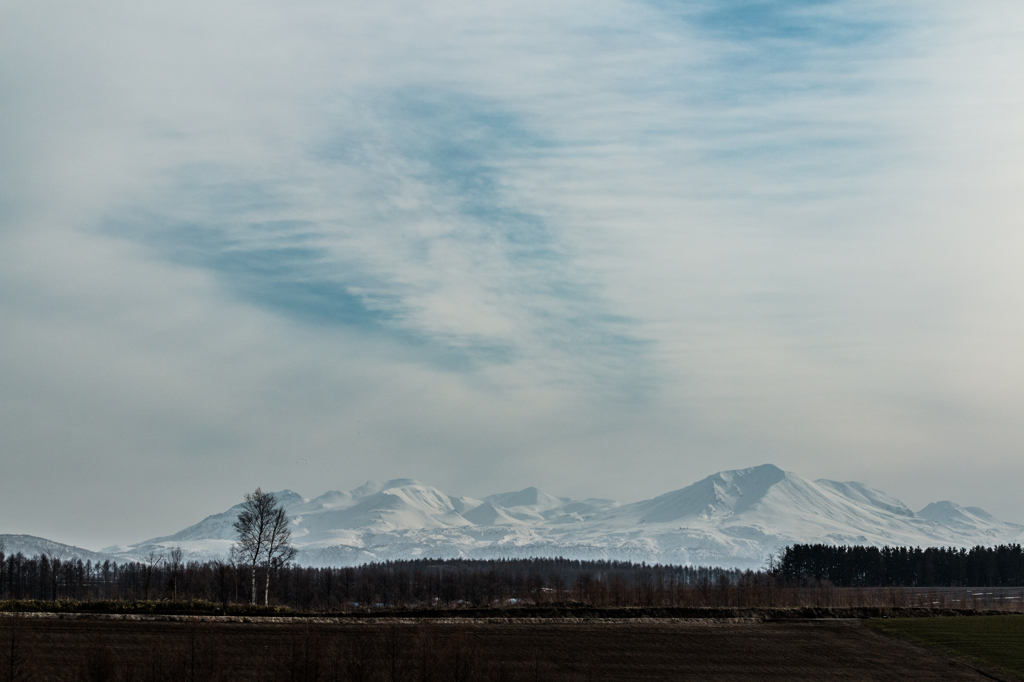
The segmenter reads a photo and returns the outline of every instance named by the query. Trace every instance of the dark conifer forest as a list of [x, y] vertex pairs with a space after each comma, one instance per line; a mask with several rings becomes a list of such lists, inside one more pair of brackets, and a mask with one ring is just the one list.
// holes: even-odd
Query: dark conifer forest
[[779, 570], [785, 578], [806, 584], [810, 581], [844, 587], [875, 587], [880, 586], [925, 587], [941, 586], [1016, 587], [1024, 585], [1024, 552], [1020, 544], [986, 547], [978, 546], [969, 550], [961, 548], [931, 548], [839, 546], [817, 544], [788, 546], [781, 555]]

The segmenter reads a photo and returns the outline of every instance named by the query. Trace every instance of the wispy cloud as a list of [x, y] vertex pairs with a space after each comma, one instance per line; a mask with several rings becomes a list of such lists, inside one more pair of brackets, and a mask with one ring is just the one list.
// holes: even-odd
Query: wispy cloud
[[[1020, 381], [1014, 310], [1022, 291], [1016, 265], [1021, 100], [1011, 78], [1021, 56], [1024, 15], [1011, 2], [997, 5], [1000, 18], [952, 3], [793, 1], [387, 4], [188, 2], [167, 8], [109, 1], [87, 9], [68, 2], [9, 5], [0, 14], [0, 367], [0, 429], [0, 449], [18, 451], [21, 476], [36, 475], [59, 451], [88, 451], [101, 471], [122, 471], [141, 451], [152, 453], [147, 475], [172, 478], [177, 459], [210, 455], [226, 478], [244, 462], [294, 488], [319, 484], [326, 470], [351, 477], [413, 475], [448, 486], [511, 487], [550, 480], [567, 492], [645, 495], [711, 470], [772, 460], [810, 475], [902, 482], [924, 501], [938, 485], [914, 477], [924, 462], [954, 463], [967, 443], [983, 443], [985, 472], [1018, 471]], [[302, 474], [278, 460], [282, 451], [301, 453], [315, 464]], [[39, 435], [59, 420], [76, 427]]]

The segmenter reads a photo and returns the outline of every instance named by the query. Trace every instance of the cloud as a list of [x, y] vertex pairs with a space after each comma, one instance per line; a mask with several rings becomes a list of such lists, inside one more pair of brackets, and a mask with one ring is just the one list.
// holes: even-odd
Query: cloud
[[[5, 7], [0, 25], [0, 340], [0, 450], [16, 453], [0, 516], [19, 530], [56, 536], [64, 520], [22, 482], [48, 480], [51, 491], [91, 509], [67, 534], [112, 542], [174, 530], [201, 508], [215, 512], [255, 485], [313, 492], [406, 474], [473, 495], [537, 484], [563, 494], [648, 495], [717, 470], [771, 461], [810, 476], [861, 478], [915, 504], [948, 496], [1020, 520], [1023, 513], [1003, 483], [1019, 475], [1021, 384], [1018, 252], [1021, 97], [1012, 86], [1024, 15], [1007, 3], [997, 24], [983, 11], [948, 3], [670, 2], [384, 4], [189, 2], [166, 8], [108, 1], [87, 9], [59, 1]], [[153, 506], [130, 520], [89, 501], [97, 490], [127, 506]]]

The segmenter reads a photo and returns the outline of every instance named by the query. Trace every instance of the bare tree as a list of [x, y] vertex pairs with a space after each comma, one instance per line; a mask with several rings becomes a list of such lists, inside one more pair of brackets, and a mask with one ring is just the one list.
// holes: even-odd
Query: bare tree
[[144, 590], [145, 594], [144, 599], [149, 600], [150, 584], [154, 570], [165, 560], [164, 554], [158, 554], [152, 549], [145, 558], [145, 562], [146, 566], [144, 572]]
[[267, 537], [264, 547], [264, 556], [267, 572], [266, 576], [264, 606], [269, 604], [269, 589], [271, 572], [274, 567], [286, 564], [296, 556], [296, 550], [291, 544], [290, 521], [282, 505], [277, 505], [273, 511], [271, 521], [268, 527]]
[[177, 602], [177, 592], [178, 582], [183, 562], [183, 553], [180, 547], [174, 547], [171, 551], [169, 557], [169, 563], [171, 570], [172, 589], [173, 601]]
[[56, 601], [58, 597], [59, 572], [61, 568], [62, 559], [65, 553], [63, 547], [58, 551], [52, 545], [44, 550], [43, 556], [46, 558], [49, 565], [49, 573], [52, 595], [52, 601]]
[[232, 564], [218, 559], [212, 563], [216, 577], [220, 602], [225, 613], [226, 613], [228, 604], [228, 576], [235, 572]]
[[232, 549], [232, 557], [250, 566], [252, 573], [251, 605], [256, 605], [257, 585], [257, 569], [265, 554], [271, 527], [278, 507], [273, 493], [265, 493], [258, 487], [253, 493], [247, 493], [240, 512], [233, 525], [237, 538], [236, 542]]

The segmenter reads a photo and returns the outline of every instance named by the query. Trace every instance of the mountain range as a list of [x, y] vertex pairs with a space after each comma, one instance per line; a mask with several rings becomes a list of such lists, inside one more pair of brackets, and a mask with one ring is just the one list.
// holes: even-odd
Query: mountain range
[[[1023, 541], [1024, 526], [1003, 522], [977, 507], [962, 507], [949, 501], [931, 503], [916, 513], [894, 497], [860, 483], [808, 479], [768, 464], [745, 469], [719, 472], [689, 486], [643, 501], [624, 505], [609, 499], [577, 500], [552, 496], [536, 488], [476, 498], [451, 496], [431, 486], [410, 479], [370, 482], [349, 492], [331, 491], [310, 500], [288, 489], [275, 494], [292, 519], [293, 541], [299, 551], [298, 562], [309, 565], [354, 565], [372, 561], [412, 558], [483, 558], [555, 556], [577, 559], [603, 559], [743, 567], [761, 567], [769, 554], [794, 543], [969, 547]], [[102, 554], [122, 560], [139, 558], [178, 546], [191, 558], [226, 556], [233, 541], [232, 524], [240, 509], [238, 505], [171, 535], [102, 550]]]
[[[431, 486], [407, 478], [368, 483], [351, 491], [330, 491], [311, 500], [286, 489], [275, 494], [291, 518], [293, 541], [299, 551], [297, 561], [306, 565], [357, 565], [365, 562], [413, 558], [498, 558], [556, 556], [577, 559], [604, 559], [753, 568], [763, 566], [768, 555], [792, 543], [970, 547], [1024, 541], [1024, 526], [1003, 522], [983, 510], [946, 501], [931, 503], [916, 513], [894, 497], [860, 483], [808, 479], [768, 464], [751, 468], [720, 472], [679, 490], [628, 505], [607, 499], [577, 500], [552, 496], [534, 488], [477, 498], [450, 496]], [[0, 536], [8, 551], [57, 552], [86, 559], [136, 560], [180, 546], [187, 557], [199, 559], [226, 557], [234, 540], [232, 525], [241, 507], [237, 505], [174, 534], [92, 552], [29, 536]]]

